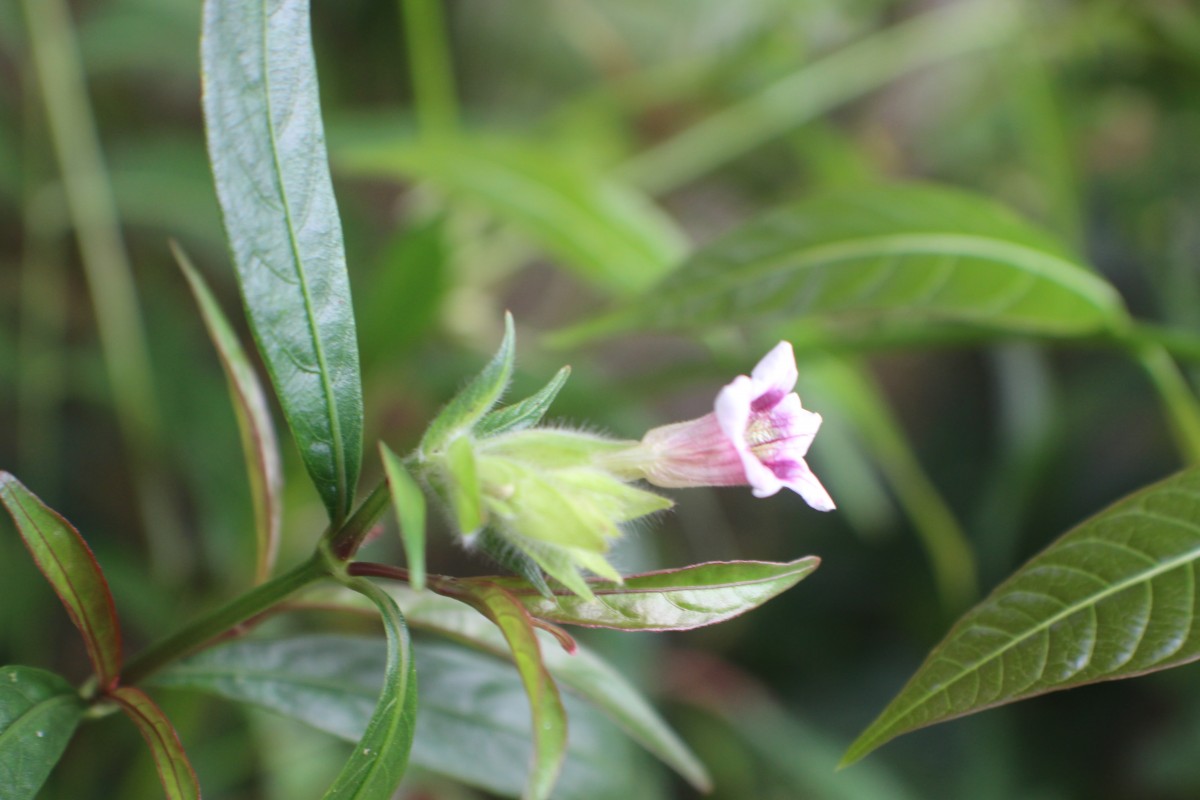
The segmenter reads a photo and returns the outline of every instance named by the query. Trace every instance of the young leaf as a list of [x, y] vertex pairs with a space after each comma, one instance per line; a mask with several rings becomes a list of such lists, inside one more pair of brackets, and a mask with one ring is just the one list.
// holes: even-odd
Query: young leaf
[[306, 0], [207, 0], [204, 7], [202, 58], [205, 122], [217, 193], [251, 326], [304, 462], [332, 519], [343, 519], [351, 505], [360, 467], [363, 417], [357, 343], [339, 219], [327, 163]]
[[788, 318], [845, 326], [902, 325], [910, 329], [950, 323], [1009, 333], [1067, 336], [1093, 334], [1123, 324], [1127, 318], [1117, 293], [1058, 244], [996, 204], [975, 195], [933, 186], [902, 185], [851, 190], [813, 198], [764, 215], [699, 251], [663, 283], [628, 309], [570, 329], [559, 336], [565, 340], [632, 329], [703, 330], [715, 325]]
[[175, 730], [163, 712], [141, 689], [134, 687], [120, 687], [108, 694], [131, 719], [137, 727], [150, 748], [167, 800], [200, 800], [200, 789], [197, 779]]
[[419, 453], [426, 454], [436, 452], [450, 442], [458, 433], [469, 429], [493, 407], [506, 389], [512, 373], [514, 353], [514, 334], [512, 314], [505, 313], [505, 333], [499, 349], [492, 359], [478, 375], [450, 401], [429, 426], [420, 444]]
[[85, 706], [77, 691], [60, 676], [40, 669], [18, 666], [0, 667], [0, 783], [4, 797], [14, 800], [34, 800], [46, 778], [60, 758], [82, 717]]
[[588, 582], [595, 599], [588, 600], [566, 591], [556, 591], [554, 597], [547, 599], [518, 579], [492, 578], [487, 579], [502, 586], [524, 605], [532, 616], [557, 623], [628, 630], [655, 631], [686, 630], [725, 621], [759, 606], [786, 590], [813, 572], [821, 562], [818, 557], [811, 556], [785, 563], [746, 561], [704, 563], [680, 569], [659, 571], [625, 577], [623, 584], [594, 580]]
[[1196, 637], [1194, 608], [1199, 601], [1197, 574], [1200, 570], [1200, 468], [1190, 469], [1135, 493], [1074, 528], [1016, 572], [955, 625], [893, 701], [850, 747], [842, 762], [850, 764], [895, 737], [912, 730], [1024, 698], [1094, 682], [1129, 677], [1180, 665], [1200, 658], [1200, 637]]
[[387, 655], [382, 692], [371, 717], [349, 760], [324, 796], [325, 800], [387, 800], [391, 798], [404, 775], [413, 741], [417, 704], [417, 686], [410, 641], [403, 617], [392, 598], [368, 580], [356, 578], [350, 587], [369, 598], [379, 609], [386, 633]]
[[500, 629], [507, 643], [529, 699], [534, 740], [534, 760], [523, 797], [527, 800], [543, 800], [550, 796], [565, 756], [567, 740], [567, 719], [556, 684], [543, 662], [542, 653], [532, 620], [525, 608], [509, 593], [495, 585], [480, 583], [471, 586], [464, 599], [488, 618]]
[[192, 265], [187, 256], [175, 242], [171, 242], [171, 248], [197, 302], [209, 334], [217, 350], [227, 379], [240, 433], [254, 507], [257, 539], [256, 578], [260, 583], [269, 577], [275, 563], [280, 539], [281, 518], [282, 469], [276, 436], [267, 401], [260, 382], [235, 333], [203, 278]]
[[62, 517], [47, 507], [11, 474], [0, 470], [0, 501], [11, 515], [19, 533], [37, 565], [63, 603], [72, 621], [81, 633], [101, 688], [108, 689], [116, 684], [122, 664], [121, 636], [113, 599], [106, 580], [91, 550], [76, 530]]
[[495, 410], [486, 415], [473, 429], [474, 434], [481, 437], [522, 430], [537, 425], [545, 415], [570, 374], [570, 366], [563, 366], [547, 385], [533, 395], [518, 403]]
[[400, 458], [381, 442], [379, 448], [396, 516], [408, 566], [410, 581], [413, 588], [418, 591], [424, 588], [426, 571], [425, 562], [426, 504], [423, 492], [417, 482], [410, 474]]
[[450, 480], [448, 488], [456, 524], [462, 535], [469, 536], [479, 530], [483, 524], [483, 500], [475, 456], [471, 440], [467, 437], [458, 437], [451, 442], [446, 453], [446, 462]]
[[[582, 645], [571, 654], [547, 640], [542, 659], [556, 682], [579, 695], [603, 711], [629, 735], [686, 779], [699, 791], [706, 792], [711, 788], [708, 773], [695, 755], [680, 739], [636, 688], [621, 673]], [[413, 628], [437, 633], [494, 655], [511, 658], [512, 652], [495, 626], [459, 601], [429, 593], [418, 596], [411, 590], [397, 585], [389, 590], [400, 604]], [[572, 732], [576, 726], [572, 717]]]

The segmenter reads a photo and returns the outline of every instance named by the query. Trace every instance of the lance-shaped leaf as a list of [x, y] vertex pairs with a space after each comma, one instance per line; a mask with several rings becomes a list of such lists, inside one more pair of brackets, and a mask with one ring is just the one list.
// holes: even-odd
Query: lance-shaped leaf
[[478, 436], [488, 436], [506, 432], [523, 430], [538, 424], [542, 419], [564, 385], [570, 374], [570, 366], [563, 366], [548, 384], [536, 393], [522, 401], [491, 412], [479, 421], [472, 432]]
[[430, 454], [440, 450], [461, 432], [469, 429], [487, 413], [498, 401], [507, 387], [512, 374], [515, 340], [512, 315], [505, 313], [505, 333], [499, 349], [492, 359], [472, 381], [454, 397], [432, 422], [423, 437], [419, 449], [422, 454]]
[[957, 623], [895, 699], [849, 748], [843, 763], [853, 762], [896, 736], [912, 730], [1027, 697], [1098, 681], [1130, 677], [1200, 659], [1200, 621], [1194, 610], [1200, 601], [1200, 468], [1192, 468], [1135, 493], [1074, 528], [1025, 565]]
[[953, 323], [997, 332], [1067, 336], [1095, 334], [1127, 321], [1118, 294], [1061, 245], [990, 200], [958, 191], [928, 186], [873, 187], [817, 197], [766, 214], [699, 251], [655, 289], [627, 309], [565, 331], [564, 340], [631, 329], [701, 330], [722, 324], [783, 319], [801, 319], [849, 328], [891, 325], [909, 329]]
[[3, 789], [3, 796], [12, 800], [33, 800], [52, 769], [60, 758], [82, 717], [85, 706], [77, 691], [60, 676], [40, 669], [18, 666], [0, 667], [0, 785]]
[[379, 609], [386, 635], [387, 654], [382, 691], [365, 731], [340, 774], [324, 796], [325, 800], [387, 800], [392, 797], [406, 770], [416, 722], [417, 696], [416, 676], [408, 633], [404, 620], [394, 600], [368, 580], [356, 579], [350, 587], [369, 598]]
[[594, 599], [586, 599], [560, 589], [549, 599], [519, 579], [503, 578], [488, 579], [504, 587], [520, 601], [534, 617], [558, 623], [625, 630], [658, 631], [692, 629], [728, 620], [759, 606], [794, 585], [817, 568], [821, 559], [810, 556], [792, 562], [782, 563], [749, 561], [711, 562], [678, 569], [658, 571], [625, 577], [623, 584], [594, 580], [588, 582]]
[[19, 533], [37, 565], [63, 603], [72, 621], [81, 633], [100, 686], [106, 690], [116, 684], [122, 663], [121, 636], [113, 599], [106, 580], [91, 550], [77, 531], [61, 516], [49, 508], [13, 476], [6, 472], [0, 472], [0, 501], [11, 515]]
[[395, 512], [408, 566], [410, 583], [417, 592], [424, 588], [426, 571], [425, 560], [426, 516], [426, 503], [422, 490], [398, 456], [381, 441], [379, 448]]
[[282, 467], [275, 432], [265, 394], [256, 373], [232, 328], [207, 284], [178, 245], [172, 241], [171, 248], [196, 300], [209, 335], [217, 349], [227, 380], [240, 434], [247, 469], [255, 515], [257, 543], [256, 578], [260, 583], [268, 578], [275, 564], [280, 538], [281, 518]]
[[[685, 778], [700, 791], [706, 792], [712, 787], [705, 767], [634, 686], [619, 672], [584, 646], [578, 646], [570, 654], [543, 635], [543, 661], [556, 681], [602, 710], [630, 736]], [[431, 593], [417, 594], [401, 585], [389, 589], [400, 604], [414, 629], [431, 631], [498, 656], [511, 658], [513, 654], [496, 626], [460, 602]], [[573, 716], [571, 730], [576, 728]]]
[[562, 766], [567, 744], [567, 719], [556, 684], [543, 662], [542, 653], [532, 619], [522, 605], [505, 590], [490, 584], [480, 583], [471, 585], [463, 599], [481, 612], [497, 626], [505, 638], [529, 699], [534, 740], [534, 754], [530, 774], [523, 797], [529, 800], [543, 800], [549, 797]]
[[135, 687], [119, 687], [109, 695], [136, 725], [150, 748], [167, 800], [200, 800], [200, 789], [197, 779], [175, 730], [161, 709], [141, 690]]
[[362, 404], [358, 354], [341, 229], [327, 161], [306, 0], [206, 0], [202, 41], [202, 69], [206, 130], [218, 197], [251, 326], [304, 462], [332, 519], [342, 519], [350, 508], [360, 467], [362, 442]]

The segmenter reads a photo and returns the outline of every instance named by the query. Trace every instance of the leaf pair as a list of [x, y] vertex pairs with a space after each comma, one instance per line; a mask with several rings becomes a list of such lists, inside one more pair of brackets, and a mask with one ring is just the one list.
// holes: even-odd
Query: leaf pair
[[[116, 702], [138, 727], [150, 748], [166, 793], [171, 800], [188, 800], [199, 797], [199, 785], [174, 728], [158, 706], [138, 688], [119, 686], [122, 657], [121, 633], [111, 592], [96, 559], [79, 533], [60, 515], [50, 509], [8, 472], [0, 472], [0, 502], [8, 511], [37, 566], [61, 600], [75, 626], [79, 629], [93, 667], [99, 691]], [[0, 668], [0, 780], [7, 797], [32, 799], [54, 766], [81, 719], [85, 706], [79, 694], [59, 677], [43, 670], [23, 667]]]

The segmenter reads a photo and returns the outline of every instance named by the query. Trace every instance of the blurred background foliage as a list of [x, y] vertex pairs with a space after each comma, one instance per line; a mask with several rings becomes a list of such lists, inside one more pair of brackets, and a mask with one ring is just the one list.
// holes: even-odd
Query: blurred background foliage
[[[398, 451], [413, 446], [435, 410], [495, 347], [504, 308], [516, 314], [521, 348], [514, 397], [529, 393], [568, 361], [574, 375], [551, 414], [565, 421], [636, 438], [649, 426], [705, 413], [716, 390], [790, 329], [714, 330], [701, 341], [635, 335], [566, 351], [542, 335], [650, 285], [688, 251], [773, 205], [833, 189], [916, 179], [967, 187], [1011, 206], [1086, 255], [1140, 317], [1189, 328], [1200, 322], [1200, 8], [1187, 0], [741, 0], [507, 0], [455, 0], [444, 5], [448, 52], [442, 52], [425, 1], [317, 0], [312, 11], [321, 91], [363, 348], [368, 443], [382, 436]], [[716, 628], [684, 634], [586, 637], [647, 689], [713, 770], [716, 798], [1188, 798], [1200, 795], [1200, 696], [1193, 668], [1050, 696], [907, 736], [846, 771], [832, 771], [845, 745], [881, 709], [963, 609], [1067, 527], [1179, 464], [1150, 386], [1132, 361], [1106, 349], [1018, 344], [928, 348], [856, 341], [851, 348], [801, 349], [801, 396], [826, 419], [811, 460], [841, 508], [821, 516], [790, 495], [755, 502], [746, 491], [689, 491], [662, 527], [630, 535], [614, 560], [625, 571], [719, 559], [823, 557], [815, 576], [755, 613]], [[180, 240], [231, 310], [239, 304], [204, 153], [197, 51], [199, 3], [184, 0], [0, 0], [0, 463], [81, 528], [107, 572], [133, 648], [247, 584], [253, 572], [251, 513], [238, 438], [219, 365], [166, 243]], [[163, 695], [211, 798], [308, 797], [338, 768], [345, 747], [288, 721], [188, 696]], [[81, 679], [88, 670], [73, 631], [3, 519], [0, 525], [0, 663], [39, 664]], [[83, 731], [49, 784], [46, 797], [155, 797], [154, 769], [132, 731], [108, 719]], [[303, 555], [321, 528], [321, 505], [291, 450], [283, 561]], [[616, 743], [607, 751], [626, 797], [691, 796], [658, 767]], [[493, 569], [435, 536], [429, 558], [432, 571], [464, 575]], [[413, 776], [405, 796], [454, 800], [478, 795], [436, 776]], [[119, 304], [124, 263], [136, 285], [136, 310]], [[397, 560], [394, 536], [371, 546]], [[70, 90], [81, 79], [91, 111]]]

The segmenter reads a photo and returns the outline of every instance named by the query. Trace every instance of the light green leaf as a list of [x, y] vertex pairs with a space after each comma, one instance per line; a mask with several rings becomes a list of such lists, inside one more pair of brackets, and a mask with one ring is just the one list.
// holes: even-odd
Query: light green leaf
[[349, 144], [336, 150], [337, 165], [353, 174], [390, 175], [407, 179], [426, 179], [453, 195], [480, 205], [489, 213], [512, 224], [567, 266], [597, 285], [620, 295], [643, 289], [665, 274], [686, 251], [686, 238], [647, 196], [539, 142], [456, 137], [451, 145], [390, 138]]
[[559, 623], [592, 627], [650, 631], [685, 630], [725, 621], [761, 605], [811, 574], [821, 562], [816, 556], [811, 556], [785, 563], [746, 561], [705, 563], [684, 568], [626, 576], [622, 584], [595, 580], [587, 582], [595, 598], [589, 599], [557, 590], [554, 597], [547, 599], [518, 579], [488, 578], [509, 591], [537, 618]]
[[108, 694], [135, 724], [150, 748], [167, 800], [200, 800], [200, 788], [195, 774], [174, 728], [163, 712], [141, 689], [134, 687], [120, 687]]
[[473, 430], [474, 435], [481, 437], [491, 436], [503, 433], [524, 430], [539, 424], [568, 378], [572, 369], [568, 366], [563, 366], [547, 385], [533, 395], [520, 402], [492, 411], [479, 421]]
[[65, 519], [49, 508], [11, 474], [0, 470], [0, 503], [7, 509], [36, 564], [64, 605], [71, 620], [81, 633], [90, 659], [101, 687], [106, 689], [116, 685], [122, 664], [121, 636], [113, 599], [106, 580], [91, 550], [78, 532]]
[[448, 489], [456, 523], [462, 535], [469, 536], [479, 530], [484, 523], [483, 508], [483, 499], [473, 445], [470, 438], [465, 436], [454, 439], [448, 447], [446, 453], [446, 467], [449, 479]]
[[908, 330], [951, 324], [994, 332], [1025, 335], [1078, 336], [1097, 334], [1126, 323], [1126, 316], [1117, 292], [1059, 245], [1000, 206], [980, 197], [955, 190], [919, 185], [857, 189], [813, 198], [766, 214], [702, 249], [652, 292], [628, 308], [560, 333], [565, 342], [632, 329], [706, 330], [718, 325], [800, 319], [840, 330], [888, 326]]
[[306, 0], [206, 0], [201, 51], [206, 129], [218, 198], [251, 325], [303, 460], [333, 520], [343, 519], [352, 502], [361, 462], [363, 416], [358, 354], [340, 222], [327, 163]]
[[1135, 493], [1074, 528], [1016, 572], [954, 626], [896, 698], [849, 748], [842, 763], [854, 762], [893, 738], [912, 730], [1013, 701], [1097, 681], [1131, 677], [1200, 659], [1200, 637], [1195, 636], [1197, 573], [1200, 569], [1200, 468], [1192, 468]]
[[562, 766], [567, 744], [567, 719], [556, 684], [543, 662], [542, 651], [533, 626], [533, 621], [523, 606], [508, 592], [493, 584], [477, 583], [468, 589], [464, 599], [492, 621], [501, 631], [529, 698], [534, 744], [534, 759], [523, 796], [527, 800], [543, 800], [549, 797]]
[[408, 566], [410, 583], [417, 592], [424, 588], [426, 572], [425, 557], [426, 527], [426, 502], [423, 492], [400, 458], [381, 441], [379, 448], [396, 516]]
[[238, 424], [255, 514], [257, 545], [256, 577], [259, 582], [265, 581], [272, 572], [278, 551], [282, 519], [282, 468], [277, 440], [266, 397], [259, 380], [236, 335], [207, 284], [178, 245], [172, 241], [171, 248], [197, 302], [210, 337], [217, 349], [227, 380]]
[[324, 800], [387, 800], [392, 797], [404, 775], [412, 746], [417, 712], [417, 684], [411, 644], [403, 617], [393, 599], [367, 579], [356, 579], [350, 587], [369, 598], [378, 607], [385, 628], [387, 653], [382, 692], [366, 728], [342, 771], [324, 796]]
[[11, 800], [33, 800], [50, 772], [59, 760], [81, 719], [85, 706], [76, 690], [58, 675], [36, 668], [17, 666], [0, 667], [0, 783], [5, 797]]
[[476, 377], [450, 401], [429, 426], [420, 444], [419, 453], [429, 455], [442, 449], [457, 435], [472, 428], [498, 401], [507, 387], [512, 374], [515, 340], [512, 315], [505, 313], [505, 334], [499, 349], [492, 359]]

